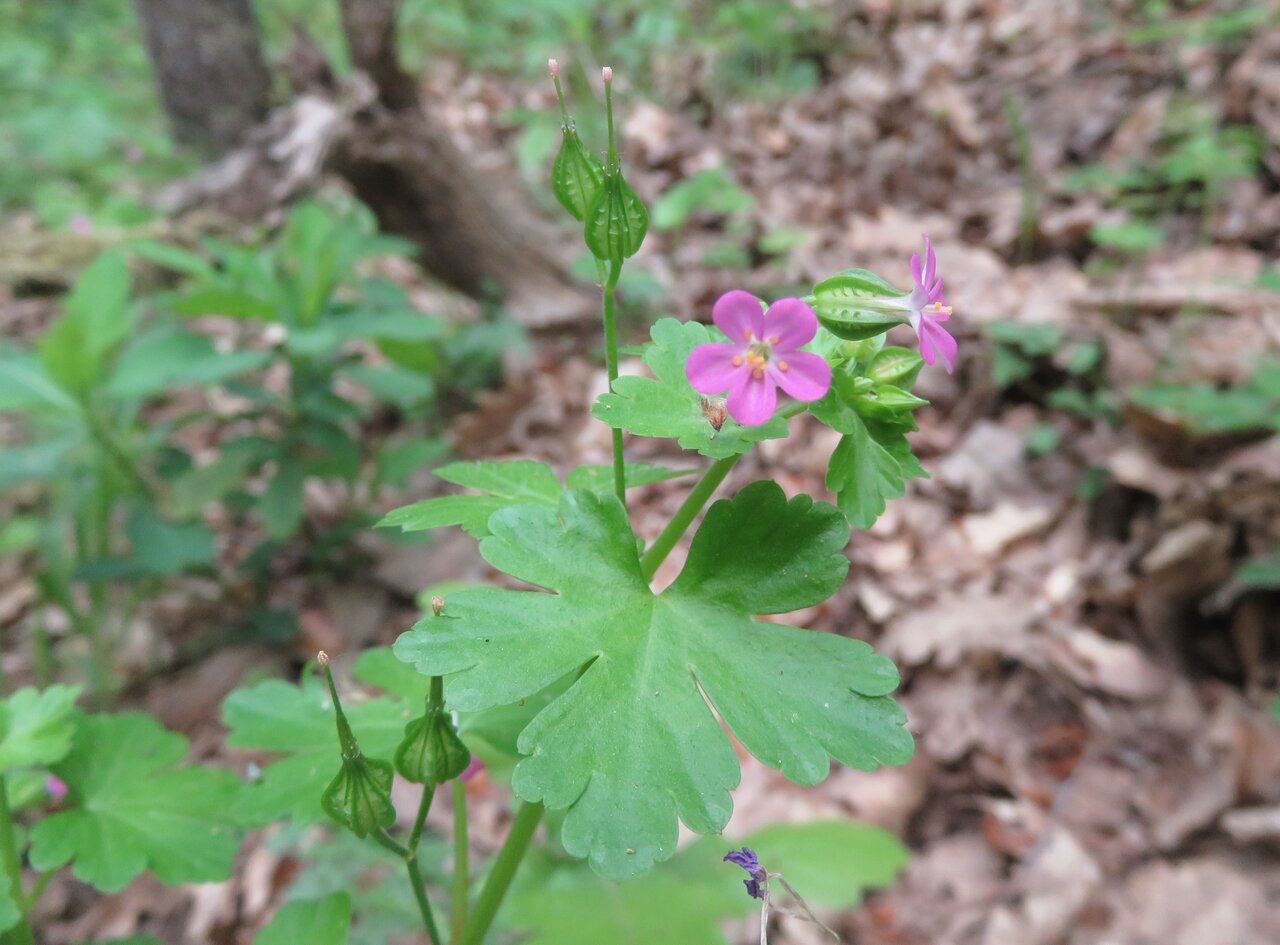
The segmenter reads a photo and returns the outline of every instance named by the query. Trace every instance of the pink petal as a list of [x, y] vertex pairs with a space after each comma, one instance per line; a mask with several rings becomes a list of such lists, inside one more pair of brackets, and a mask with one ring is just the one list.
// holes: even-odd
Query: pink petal
[[924, 282], [919, 254], [913, 254], [911, 257], [910, 266], [913, 278], [916, 284], [924, 288]]
[[763, 425], [772, 418], [777, 402], [776, 385], [768, 374], [761, 378], [757, 378], [750, 372], [741, 376], [729, 390], [727, 397], [727, 406], [730, 416], [737, 422], [746, 426]]
[[786, 371], [780, 370], [778, 361], [771, 362], [767, 369], [770, 377], [789, 395], [799, 401], [810, 402], [821, 399], [827, 392], [830, 387], [832, 377], [830, 368], [825, 359], [818, 355], [806, 352], [793, 352], [781, 360], [788, 366]]
[[926, 363], [931, 364], [935, 363], [935, 352], [941, 355], [945, 363], [948, 373], [953, 373], [954, 363], [958, 350], [957, 342], [946, 330], [928, 317], [923, 317], [919, 328], [921, 354]]
[[943, 296], [943, 281], [940, 276], [928, 290], [927, 295], [929, 303], [938, 302], [942, 302], [945, 306], [945, 299]]
[[713, 307], [712, 317], [715, 324], [732, 342], [740, 343], [763, 337], [764, 316], [758, 299], [746, 291], [740, 290], [733, 290], [719, 297]]
[[741, 356], [743, 348], [739, 345], [719, 343], [711, 343], [698, 346], [689, 355], [685, 365], [685, 372], [690, 384], [696, 391], [706, 394], [718, 394], [731, 386], [735, 377], [745, 371], [749, 373], [750, 369], [744, 363], [734, 364], [732, 358]]
[[927, 234], [923, 234], [926, 251], [926, 262], [924, 268], [924, 277], [923, 281], [925, 284], [932, 283], [936, 274], [936, 255]]
[[783, 298], [774, 302], [765, 314], [763, 327], [765, 335], [777, 355], [784, 355], [811, 341], [816, 334], [818, 323], [816, 316], [810, 307], [798, 298]]

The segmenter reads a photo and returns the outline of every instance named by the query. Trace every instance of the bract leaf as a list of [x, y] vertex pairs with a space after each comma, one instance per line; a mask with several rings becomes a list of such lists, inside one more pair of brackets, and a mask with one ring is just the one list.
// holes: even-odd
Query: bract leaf
[[449, 597], [448, 617], [429, 617], [399, 639], [394, 652], [425, 674], [444, 674], [449, 702], [462, 711], [514, 702], [583, 667], [581, 676], [522, 732], [518, 746], [527, 756], [516, 768], [512, 785], [520, 797], [566, 811], [562, 835], [565, 848], [611, 879], [640, 874], [675, 851], [677, 818], [698, 832], [719, 832], [728, 821], [740, 768], [708, 702], [752, 755], [801, 784], [815, 784], [828, 773], [829, 756], [858, 769], [904, 762], [913, 751], [903, 712], [888, 696], [899, 680], [895, 667], [863, 642], [752, 619], [753, 613], [773, 613], [818, 602], [838, 586], [846, 570], [847, 528], [837, 509], [802, 496], [787, 502], [778, 485], [762, 481], [713, 506], [692, 545], [685, 571], [663, 594], [654, 596], [641, 574], [635, 537], [616, 498], [569, 492], [556, 511], [529, 504], [495, 513], [480, 552], [497, 569], [555, 594], [485, 588], [460, 591]]
[[26, 686], [0, 702], [0, 773], [12, 769], [40, 765], [49, 765], [62, 759], [70, 749], [75, 730], [74, 704], [80, 693], [79, 687], [54, 685], [42, 691]]
[[637, 435], [677, 439], [680, 446], [717, 459], [743, 453], [760, 440], [787, 436], [787, 421], [776, 417], [761, 426], [741, 426], [728, 417], [717, 431], [705, 411], [706, 399], [691, 387], [685, 374], [684, 365], [691, 351], [700, 344], [727, 340], [717, 329], [694, 322], [681, 322], [670, 318], [657, 321], [651, 330], [652, 343], [645, 346], [644, 360], [655, 378], [626, 376], [616, 379], [612, 392], [603, 394], [592, 408], [593, 415], [613, 427], [623, 429]]
[[163, 729], [154, 719], [140, 713], [80, 716], [70, 753], [51, 769], [68, 786], [67, 809], [47, 816], [32, 831], [31, 863], [38, 870], [49, 870], [72, 862], [74, 876], [106, 893], [119, 890], [146, 868], [167, 884], [226, 880], [241, 839], [228, 814], [240, 786], [230, 772], [194, 766], [178, 766], [187, 750], [187, 739]]

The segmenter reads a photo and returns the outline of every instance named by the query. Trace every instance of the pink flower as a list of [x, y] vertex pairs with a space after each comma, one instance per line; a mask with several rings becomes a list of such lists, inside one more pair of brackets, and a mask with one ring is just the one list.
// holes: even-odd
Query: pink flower
[[467, 767], [457, 778], [464, 783], [469, 782], [486, 768], [484, 764], [477, 756], [473, 755]]
[[69, 228], [72, 232], [81, 235], [89, 234], [93, 228], [92, 222], [89, 217], [82, 214], [76, 214], [69, 220]]
[[46, 777], [45, 784], [45, 789], [46, 793], [51, 800], [58, 801], [62, 800], [68, 793], [68, 787], [60, 778], [51, 774]]
[[819, 323], [812, 309], [798, 298], [779, 299], [763, 313], [758, 299], [746, 291], [733, 290], [720, 297], [714, 305], [712, 315], [714, 323], [729, 339], [729, 343], [710, 343], [696, 347], [685, 362], [686, 375], [693, 389], [706, 395], [726, 391], [729, 416], [742, 425], [761, 425], [772, 419], [777, 403], [777, 387], [800, 402], [821, 400], [831, 385], [831, 369], [820, 355], [798, 350], [814, 338]]
[[923, 268], [918, 253], [911, 256], [911, 266], [914, 282], [913, 290], [904, 300], [911, 324], [918, 336], [921, 356], [926, 363], [932, 365], [940, 354], [949, 374], [953, 371], [957, 350], [956, 340], [939, 324], [950, 318], [953, 309], [945, 304], [942, 278], [936, 275], [937, 265], [936, 256], [927, 234], [923, 234], [926, 256]]

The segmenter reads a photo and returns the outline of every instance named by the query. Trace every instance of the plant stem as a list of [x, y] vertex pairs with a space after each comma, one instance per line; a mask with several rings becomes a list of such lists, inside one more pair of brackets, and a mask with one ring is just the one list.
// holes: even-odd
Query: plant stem
[[23, 907], [26, 899], [22, 884], [21, 863], [18, 853], [7, 796], [7, 779], [0, 773], [0, 854], [11, 889], [12, 902], [22, 911], [18, 923], [5, 934], [5, 941], [20, 945], [34, 945], [34, 935], [27, 917], [27, 910]]
[[457, 943], [460, 937], [465, 923], [468, 905], [469, 885], [469, 867], [468, 828], [465, 786], [461, 780], [455, 779], [452, 784], [453, 819], [454, 831], [454, 852], [451, 921], [451, 943]]
[[402, 857], [405, 861], [409, 882], [419, 909], [424, 926], [433, 945], [438, 945], [442, 943], [431, 906], [426, 894], [425, 884], [418, 862], [418, 850], [426, 819], [434, 796], [436, 785], [425, 783], [416, 818], [408, 840], [407, 846], [403, 848]]
[[[641, 571], [646, 581], [650, 579], [711, 496], [743, 454], [738, 454], [717, 461], [709, 467], [659, 535], [641, 557]], [[792, 402], [780, 409], [775, 416], [789, 419], [807, 409], [808, 403]]]
[[[618, 362], [615, 305], [615, 292], [621, 269], [621, 263], [611, 266], [609, 276], [602, 287], [606, 366], [609, 388], [611, 392], [618, 377]], [[612, 428], [612, 445], [615, 494], [625, 509], [625, 471], [623, 453], [623, 436], [620, 428]]]
[[408, 848], [398, 842], [388, 834], [385, 829], [380, 828], [368, 835], [381, 846], [403, 859], [408, 859]]
[[543, 804], [523, 803], [517, 812], [507, 837], [496, 858], [456, 945], [482, 945], [495, 916], [504, 898], [544, 811]]
[[739, 460], [742, 454], [735, 455], [719, 460], [709, 467], [653, 543], [645, 552], [641, 559], [641, 572], [646, 581], [651, 579], [659, 566], [667, 556], [712, 494]]
[[418, 863], [415, 850], [413, 855], [405, 860], [409, 877], [422, 919], [432, 945], [442, 945], [442, 940], [435, 922], [433, 912], [425, 891], [425, 886]]

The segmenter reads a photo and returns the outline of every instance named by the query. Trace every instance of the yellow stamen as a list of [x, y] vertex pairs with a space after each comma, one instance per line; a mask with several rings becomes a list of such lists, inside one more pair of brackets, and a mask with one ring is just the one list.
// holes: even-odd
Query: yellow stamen
[[762, 369], [756, 368], [753, 372], [753, 377], [756, 379], [761, 379], [764, 377], [764, 373]]
[[750, 341], [753, 336], [752, 330], [748, 328], [744, 330], [744, 340]]
[[769, 338], [768, 340], [771, 345], [775, 345], [780, 341], [779, 336], [775, 335]]
[[732, 363], [735, 367], [743, 365], [743, 359], [740, 355], [735, 355], [732, 359]]
[[777, 364], [780, 371], [785, 372], [789, 370], [789, 366], [786, 361], [781, 361]]

